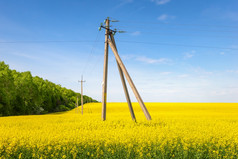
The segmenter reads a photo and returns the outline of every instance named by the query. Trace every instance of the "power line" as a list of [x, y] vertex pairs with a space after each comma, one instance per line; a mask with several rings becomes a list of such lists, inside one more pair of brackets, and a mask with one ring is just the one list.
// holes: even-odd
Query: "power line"
[[[191, 47], [208, 48], [221, 49], [238, 50], [238, 49], [234, 48], [221, 47], [211, 46], [205, 45], [207, 46], [201, 45], [190, 45], [182, 44], [166, 43], [162, 43], [148, 42], [132, 41], [120, 41], [122, 40], [118, 41], [118, 42], [135, 43], [145, 44], [160, 45], [176, 46]], [[79, 43], [84, 42], [82, 43], [87, 42], [93, 42], [97, 43], [102, 41], [95, 41], [97, 42], [93, 41], [40, 41], [42, 43], [52, 42], [56, 43], [60, 42], [58, 43], [64, 43], [62, 42], [69, 43]], [[38, 41], [13, 41], [9, 42], [0, 42], [1, 43], [35, 43], [40, 42]]]
[[173, 25], [186, 26], [199, 26], [214, 27], [218, 27], [233, 28], [238, 28], [238, 26], [222, 25], [218, 25], [202, 24], [197, 24], [181, 23], [175, 23], [163, 22], [159, 22], [143, 21], [127, 21], [129, 20], [125, 21], [123, 20], [119, 22], [133, 23], [140, 24], [162, 24], [167, 25], [171, 25], [175, 26]]
[[183, 30], [188, 31], [192, 31], [207, 32], [212, 32], [227, 33], [231, 33], [238, 32], [238, 31], [230, 30], [229, 31], [225, 30], [216, 30], [212, 29], [214, 30], [199, 29], [191, 28], [193, 29], [187, 28], [173, 28], [175, 27], [171, 28], [165, 27], [164, 28], [160, 26], [156, 27], [145, 27], [149, 25], [142, 26], [138, 26], [138, 25], [136, 26], [116, 26], [119, 28], [132, 29], [134, 30], [135, 28], [142, 29], [148, 29], [152, 30], [150, 29], [156, 30], [160, 29], [161, 30], [172, 30], [181, 31], [179, 30], [185, 31]]
[[99, 35], [100, 31], [98, 31], [96, 38], [93, 44], [90, 52], [87, 59], [83, 69], [82, 72], [82, 74], [84, 74], [86, 67], [89, 61], [91, 56], [92, 56], [95, 46], [96, 48], [96, 44], [97, 44], [100, 37], [99, 38], [100, 33]]
[[[93, 65], [91, 65], [91, 68], [87, 69], [87, 74], [90, 75], [91, 75], [93, 71], [94, 71], [96, 67], [99, 63], [102, 59], [103, 60], [104, 55], [103, 54], [99, 54], [101, 55], [97, 58], [96, 63], [95, 61]], [[95, 41], [95, 48], [97, 45], [96, 44], [98, 44], [98, 42], [103, 42], [99, 40], [101, 40], [101, 35], [103, 34], [99, 34], [98, 39]], [[94, 48], [93, 47], [91, 51], [93, 52]], [[87, 59], [90, 59], [90, 55], [89, 58]], [[88, 63], [87, 61], [86, 65]], [[84, 72], [86, 71], [85, 69]], [[103, 50], [102, 51], [103, 53]]]
[[[157, 32], [150, 32], [138, 31], [139, 33], [154, 34], [168, 36], [194, 36], [192, 37], [197, 36], [201, 36], [199, 37], [203, 36], [199, 34], [200, 35], [194, 34], [175, 34], [173, 33], [169, 34]], [[231, 39], [235, 38], [238, 38], [238, 36], [207, 36], [206, 34], [206, 37], [223, 38], [233, 38]], [[127, 33], [131, 33], [132, 34], [136, 32], [125, 32]]]
[[[162, 45], [177, 46], [192, 47], [208, 48], [223, 49], [238, 50], [238, 49], [234, 48], [226, 48], [213, 46], [195, 45], [189, 45], [181, 44], [165, 43], [161, 43], [147, 42], [131, 41], [120, 41], [122, 40], [118, 41], [119, 42], [134, 43], [149, 44], [158, 45]], [[61, 42], [71, 43], [71, 42], [75, 43], [80, 42], [94, 42], [92, 41], [60, 41]], [[1, 42], [4, 43], [23, 43], [20, 41], [16, 41], [18, 42]], [[28, 41], [28, 43], [32, 43], [36, 41]], [[96, 42], [94, 41], [96, 43], [100, 42], [102, 41], [98, 41]], [[48, 41], [41, 41], [44, 42], [50, 42]], [[55, 43], [58, 42], [60, 42], [58, 41], [54, 41]], [[26, 42], [25, 40], [24, 42]]]
[[52, 40], [46, 41], [48, 40], [43, 40], [41, 41], [0, 41], [0, 43], [6, 44], [10, 43], [8, 44], [15, 43], [80, 43], [91, 42], [95, 42], [92, 40], [87, 40], [89, 41], [81, 40], [72, 40], [66, 41], [68, 40], [61, 40], [63, 41], [59, 40]]
[[166, 43], [162, 43], [152, 42], [148, 42], [132, 41], [123, 41], [119, 40], [118, 42], [133, 43], [145, 44], [160, 45], [174, 46], [189, 47], [205, 48], [221, 49], [237, 50], [238, 50], [238, 49], [234, 48], [229, 48], [223, 47], [225, 48], [221, 47], [212, 46], [198, 45], [190, 45], [182, 44]]

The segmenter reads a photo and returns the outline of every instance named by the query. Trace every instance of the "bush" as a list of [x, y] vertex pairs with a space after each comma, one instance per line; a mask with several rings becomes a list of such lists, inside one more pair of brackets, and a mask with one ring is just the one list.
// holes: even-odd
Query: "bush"
[[64, 105], [60, 105], [59, 108], [60, 111], [66, 111], [71, 110], [69, 108]]

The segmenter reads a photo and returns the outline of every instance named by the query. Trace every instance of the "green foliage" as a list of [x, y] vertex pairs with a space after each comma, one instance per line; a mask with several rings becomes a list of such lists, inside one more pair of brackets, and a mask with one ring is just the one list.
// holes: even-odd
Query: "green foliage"
[[[47, 80], [45, 80], [37, 76], [33, 77], [29, 71], [20, 73], [15, 70], [11, 70], [4, 62], [0, 62], [0, 116], [18, 115], [37, 114], [42, 114], [59, 111], [66, 111], [74, 108], [75, 106], [76, 97], [81, 95], [80, 94], [55, 84]], [[84, 96], [84, 103], [98, 102], [87, 96]]]
[[69, 108], [63, 105], [61, 105], [59, 107], [61, 112], [62, 111], [66, 111], [71, 110]]

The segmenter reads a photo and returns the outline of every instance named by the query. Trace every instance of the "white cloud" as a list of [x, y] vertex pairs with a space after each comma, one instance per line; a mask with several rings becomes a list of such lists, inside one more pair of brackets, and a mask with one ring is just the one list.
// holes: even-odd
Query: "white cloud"
[[182, 74], [177, 76], [180, 78], [185, 78], [190, 76], [187, 74]]
[[224, 52], [220, 52], [220, 55], [224, 55], [226, 53]]
[[[126, 55], [122, 55], [121, 58], [124, 60], [133, 60], [138, 61], [149, 64], [171, 64], [172, 60], [167, 58], [151, 58], [144, 56], [140, 56], [132, 54], [124, 54]], [[168, 72], [167, 72], [168, 74], [170, 73]]]
[[143, 57], [137, 57], [136, 60], [139, 61], [150, 64], [167, 64], [172, 60], [170, 60], [166, 58], [164, 58], [154, 59], [142, 56]]
[[237, 22], [238, 20], [238, 12], [234, 10], [234, 11], [226, 9], [223, 7], [224, 8], [213, 7], [212, 8], [208, 8], [206, 9], [202, 12], [203, 16], [205, 16], [213, 19], [226, 20]]
[[194, 56], [196, 51], [192, 50], [192, 51], [184, 53], [184, 59], [188, 59], [193, 57]]
[[227, 11], [229, 12], [224, 13], [222, 17], [225, 19], [227, 19], [233, 21], [238, 21], [238, 12], [233, 12]]
[[158, 5], [162, 5], [167, 3], [171, 1], [169, 0], [152, 0], [150, 1], [154, 2]]
[[190, 53], [186, 53], [184, 57], [187, 58], [191, 58], [195, 55], [191, 53]]
[[161, 72], [158, 74], [163, 75], [168, 75], [172, 73], [173, 72]]
[[167, 14], [164, 14], [160, 15], [157, 19], [161, 21], [165, 20], [169, 17], [168, 16]]
[[41, 58], [27, 54], [23, 53], [13, 52], [14, 53], [9, 53], [11, 54], [22, 57], [35, 60], [39, 60]]
[[133, 0], [122, 0], [120, 4], [115, 7], [117, 8], [121, 7], [125, 5], [133, 2]]
[[238, 73], [238, 70], [227, 70], [228, 73]]
[[238, 45], [231, 45], [230, 47], [234, 49], [238, 49]]
[[136, 57], [134, 56], [136, 55], [127, 54], [125, 55], [121, 55], [122, 60], [130, 60]]
[[191, 68], [190, 72], [191, 70], [194, 74], [195, 73], [201, 77], [209, 76], [215, 73], [210, 71], [209, 71], [202, 69], [204, 68], [198, 67], [195, 67]]
[[136, 31], [130, 34], [133, 36], [137, 36], [141, 34], [141, 32], [140, 31]]
[[175, 17], [176, 16], [172, 16], [167, 14], [164, 14], [160, 15], [157, 19], [160, 21], [164, 21], [170, 19], [174, 19]]

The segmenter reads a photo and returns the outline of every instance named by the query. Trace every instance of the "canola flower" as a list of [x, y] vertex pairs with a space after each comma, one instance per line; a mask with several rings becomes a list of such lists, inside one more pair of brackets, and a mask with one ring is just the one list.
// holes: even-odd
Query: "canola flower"
[[80, 115], [80, 110], [75, 109], [67, 112], [42, 115], [0, 117], [0, 158], [238, 158], [238, 103], [153, 103], [145, 103], [152, 117], [151, 121], [146, 120], [138, 104], [133, 102], [133, 106], [137, 120], [137, 124], [131, 120], [129, 110], [126, 103], [107, 103], [107, 121], [101, 121], [101, 103], [84, 104], [84, 115]]

